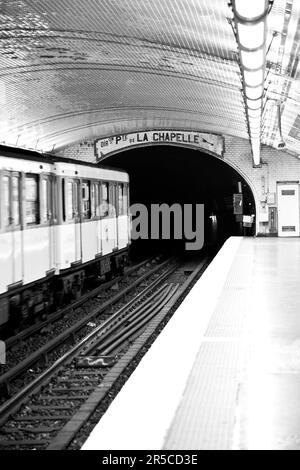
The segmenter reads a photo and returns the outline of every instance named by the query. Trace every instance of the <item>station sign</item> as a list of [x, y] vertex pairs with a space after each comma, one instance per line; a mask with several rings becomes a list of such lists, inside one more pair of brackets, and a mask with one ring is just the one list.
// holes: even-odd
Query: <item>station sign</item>
[[138, 146], [152, 145], [159, 144], [179, 145], [201, 150], [202, 149], [213, 153], [222, 158], [224, 153], [224, 140], [223, 136], [215, 134], [190, 131], [162, 130], [155, 130], [153, 131], [138, 132], [126, 134], [121, 134], [105, 138], [99, 139], [95, 141], [95, 149], [97, 161], [99, 161], [105, 158], [109, 155], [113, 154], [125, 149], [134, 148]]

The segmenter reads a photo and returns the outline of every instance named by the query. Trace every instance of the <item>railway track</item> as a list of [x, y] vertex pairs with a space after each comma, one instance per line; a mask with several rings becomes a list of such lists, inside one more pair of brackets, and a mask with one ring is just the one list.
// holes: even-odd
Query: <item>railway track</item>
[[117, 283], [126, 280], [136, 272], [145, 266], [154, 262], [159, 257], [155, 256], [147, 259], [126, 269], [123, 276], [119, 276], [107, 282], [101, 284], [95, 288], [84, 293], [80, 298], [61, 308], [47, 316], [47, 319], [34, 324], [25, 328], [21, 331], [5, 340], [7, 353], [15, 346], [38, 333], [45, 328], [61, 319], [70, 312], [81, 306], [86, 302], [91, 299], [106, 291]]
[[[70, 349], [17, 394], [0, 407], [0, 449], [62, 449], [67, 447], [90, 418], [104, 398], [108, 396], [111, 390], [138, 353], [144, 348], [146, 343], [179, 300], [183, 296], [207, 265], [207, 260], [203, 260], [195, 269], [185, 269], [177, 264], [170, 267], [132, 299]], [[181, 268], [183, 274], [178, 274]]]
[[[61, 310], [48, 320], [47, 325], [53, 326], [45, 338], [40, 324], [37, 329], [30, 337], [26, 331], [28, 346], [23, 339], [18, 346], [14, 346], [7, 354], [7, 361], [6, 372], [0, 376], [0, 389], [2, 400], [18, 392], [19, 388], [25, 383], [29, 383], [46, 368], [71, 347], [74, 343], [79, 342], [81, 337], [86, 336], [91, 329], [111, 315], [111, 311], [119, 302], [143, 288], [144, 283], [150, 282], [153, 277], [158, 276], [158, 273], [174, 263], [174, 258], [170, 258], [158, 263], [154, 260], [141, 263], [127, 273], [126, 278], [133, 275], [133, 279], [126, 281], [123, 287], [116, 279], [106, 289], [112, 286], [117, 286], [117, 291], [104, 292], [105, 288], [101, 287], [92, 292], [81, 301], [81, 306], [100, 292], [104, 295], [96, 302], [96, 306], [88, 306], [88, 312], [83, 312], [81, 307], [79, 313], [75, 316], [73, 304], [68, 307], [68, 311], [72, 319], [66, 318], [66, 310], [62, 316]], [[140, 271], [147, 263], [151, 266], [141, 274]], [[61, 323], [58, 329], [56, 325], [59, 319]], [[35, 344], [39, 345], [43, 344], [39, 347], [35, 347]], [[36, 349], [29, 353], [32, 349]]]

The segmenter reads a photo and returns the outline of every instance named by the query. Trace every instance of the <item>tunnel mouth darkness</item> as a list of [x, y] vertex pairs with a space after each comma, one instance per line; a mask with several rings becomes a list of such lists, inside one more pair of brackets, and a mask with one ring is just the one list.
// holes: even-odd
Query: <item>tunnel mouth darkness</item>
[[[255, 200], [250, 186], [237, 171], [221, 159], [200, 151], [181, 147], [162, 145], [157, 145], [128, 150], [111, 156], [101, 162], [101, 166], [107, 166], [125, 170], [129, 173], [130, 181], [130, 205], [137, 204], [142, 204], [147, 207], [149, 213], [152, 204], [166, 204], [170, 206], [177, 203], [184, 209], [187, 205], [193, 205], [193, 226], [195, 230], [195, 204], [204, 204], [204, 246], [211, 245], [221, 246], [228, 237], [236, 235], [253, 236], [255, 232], [255, 222], [248, 226], [243, 223], [243, 216], [255, 215]], [[146, 253], [152, 254], [157, 251], [178, 252], [186, 249], [186, 239], [179, 240], [175, 239], [171, 228], [171, 238], [167, 240], [163, 239], [161, 232], [158, 240], [151, 239], [150, 226], [151, 222], [149, 217], [149, 239], [133, 240], [131, 252], [133, 257], [138, 257]], [[234, 194], [239, 194], [241, 190], [242, 195], [241, 214], [235, 214]]]

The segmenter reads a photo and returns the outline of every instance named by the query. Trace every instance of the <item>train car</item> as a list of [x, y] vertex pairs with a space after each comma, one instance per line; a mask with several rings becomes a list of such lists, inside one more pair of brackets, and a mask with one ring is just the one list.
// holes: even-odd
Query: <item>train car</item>
[[47, 155], [43, 155], [33, 152], [15, 150], [0, 146], [0, 331], [4, 327], [14, 330], [61, 305], [66, 301], [80, 296], [86, 280], [91, 277], [111, 277], [113, 273], [121, 272], [127, 260], [130, 240], [129, 193], [129, 178], [126, 172]]

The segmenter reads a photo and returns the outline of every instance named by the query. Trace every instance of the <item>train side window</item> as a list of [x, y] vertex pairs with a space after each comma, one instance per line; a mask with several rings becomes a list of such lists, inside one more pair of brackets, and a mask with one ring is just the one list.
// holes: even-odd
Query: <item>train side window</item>
[[107, 217], [109, 214], [109, 184], [107, 183], [102, 183], [101, 186], [101, 195], [100, 216], [103, 217]]
[[38, 181], [38, 175], [27, 174], [25, 180], [25, 219], [27, 225], [33, 225], [39, 223], [39, 204]]
[[2, 179], [3, 191], [3, 223], [4, 227], [8, 227], [10, 224], [10, 217], [11, 219], [10, 212], [10, 180], [9, 176], [5, 175], [4, 175]]
[[118, 186], [118, 214], [121, 215], [125, 215], [127, 214], [128, 204], [128, 200], [127, 185], [120, 183]]
[[12, 211], [12, 221], [13, 225], [17, 226], [20, 225], [20, 177], [19, 175], [13, 174], [11, 179], [11, 183]]
[[109, 187], [110, 197], [109, 212], [110, 216], [115, 217], [116, 217], [116, 205], [117, 201], [116, 194], [116, 190], [117, 186], [113, 183], [110, 183]]
[[75, 218], [79, 218], [79, 180], [74, 180], [73, 183], [73, 217]]
[[70, 221], [74, 219], [79, 217], [79, 192], [78, 194], [79, 182], [76, 180], [63, 180], [64, 195], [64, 214], [63, 221]]
[[91, 188], [91, 217], [97, 217], [100, 215], [99, 210], [99, 184], [97, 183], [92, 183]]
[[89, 219], [91, 216], [91, 212], [90, 193], [90, 182], [88, 181], [83, 181], [82, 184], [82, 217], [85, 219]]
[[118, 214], [119, 216], [124, 214], [124, 209], [123, 202], [124, 204], [123, 197], [123, 191], [124, 187], [123, 184], [119, 183], [117, 187], [118, 199]]
[[123, 214], [126, 215], [128, 214], [128, 187], [125, 183], [123, 186]]
[[72, 220], [74, 216], [73, 196], [73, 181], [67, 181], [65, 187], [65, 191], [66, 211], [66, 220]]
[[99, 217], [101, 216], [100, 212], [101, 196], [100, 197], [101, 191], [101, 186], [98, 182], [95, 186], [96, 186], [96, 205], [97, 203], [96, 212], [96, 216]]
[[118, 184], [117, 187], [117, 198], [118, 212], [118, 216], [122, 215], [123, 209], [123, 204], [122, 195], [123, 191], [122, 188], [122, 184]]
[[3, 189], [3, 223], [4, 227], [16, 226], [20, 226], [20, 175], [15, 173], [7, 175], [4, 175], [2, 179]]
[[42, 182], [42, 192], [41, 211], [41, 215], [43, 222], [48, 222], [51, 220], [52, 216], [52, 193], [51, 180], [47, 177], [43, 177]]

